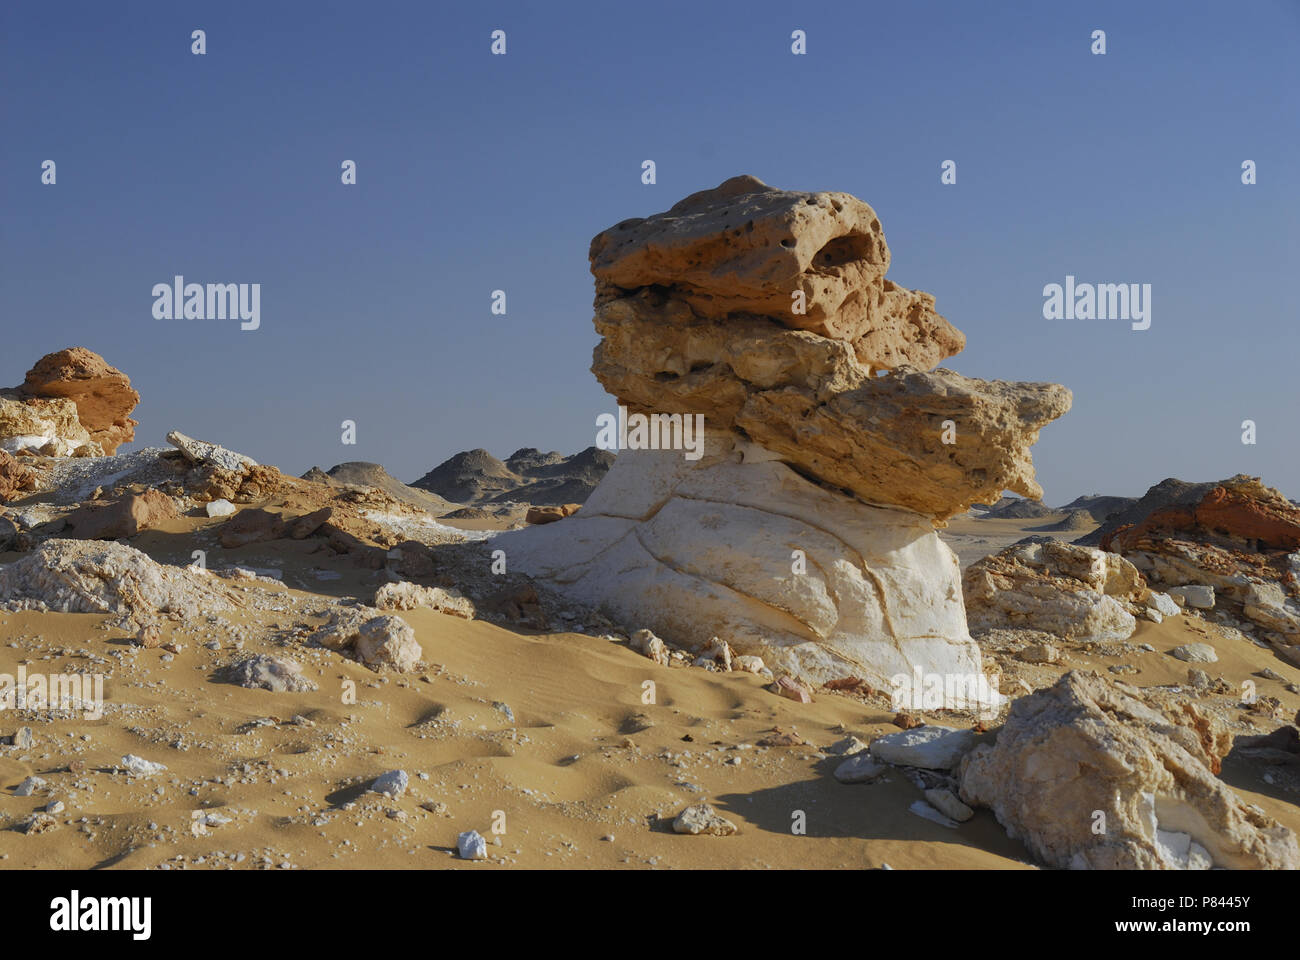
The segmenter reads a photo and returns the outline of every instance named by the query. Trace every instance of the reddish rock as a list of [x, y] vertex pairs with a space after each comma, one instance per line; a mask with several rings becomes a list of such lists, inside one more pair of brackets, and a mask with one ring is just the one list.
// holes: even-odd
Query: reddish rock
[[855, 676], [849, 676], [830, 680], [823, 685], [825, 689], [836, 691], [855, 690], [859, 688], [865, 688], [865, 692], [870, 692], [870, 688], [863, 679]]
[[292, 521], [288, 531], [291, 539], [302, 540], [314, 534], [327, 522], [333, 517], [334, 511], [332, 507], [325, 507], [315, 511], [301, 516]]
[[7, 502], [35, 489], [38, 479], [38, 474], [5, 451], [0, 450], [0, 503]]
[[277, 539], [284, 537], [288, 526], [279, 515], [259, 508], [251, 508], [237, 513], [220, 526], [219, 540], [223, 548], [233, 549], [254, 543]]
[[526, 514], [525, 523], [537, 525], [555, 522], [565, 517], [564, 508], [557, 506], [530, 506]]
[[910, 729], [924, 725], [924, 721], [916, 715], [905, 712], [899, 712], [893, 719], [893, 724], [901, 729], [905, 730]]
[[806, 745], [807, 741], [792, 727], [788, 732], [780, 727], [775, 727], [755, 743], [759, 747], [787, 746], [799, 746]]
[[1139, 523], [1122, 526], [1103, 538], [1100, 548], [1124, 553], [1135, 548], [1144, 541], [1173, 537], [1193, 541], [1236, 541], [1263, 549], [1293, 550], [1300, 546], [1300, 509], [1275, 490], [1262, 484], [1258, 478], [1237, 476], [1213, 489], [1194, 505], [1176, 505], [1154, 511]]
[[812, 697], [807, 687], [790, 677], [783, 674], [768, 688], [779, 696], [801, 703], [812, 703]]
[[126, 496], [104, 504], [94, 503], [81, 506], [65, 518], [74, 538], [89, 540], [114, 540], [131, 537], [144, 530], [156, 527], [179, 516], [172, 498], [156, 489], [149, 489], [139, 494]]
[[25, 396], [46, 399], [68, 399], [75, 403], [79, 420], [94, 442], [98, 442], [107, 454], [113, 455], [121, 444], [133, 440], [136, 422], [128, 416], [139, 402], [140, 396], [131, 386], [129, 378], [91, 350], [75, 347], [46, 355], [28, 372], [20, 390]]

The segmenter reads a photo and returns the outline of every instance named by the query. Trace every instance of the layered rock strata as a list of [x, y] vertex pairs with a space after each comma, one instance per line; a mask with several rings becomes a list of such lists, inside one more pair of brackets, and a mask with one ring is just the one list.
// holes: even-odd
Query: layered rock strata
[[934, 366], [964, 347], [964, 336], [936, 311], [934, 298], [887, 281], [889, 253], [879, 220], [868, 205], [846, 194], [779, 191], [751, 177], [736, 177], [652, 217], [622, 222], [593, 239], [589, 256], [596, 281], [594, 374], [627, 410], [656, 418], [671, 436], [689, 417], [704, 416], [704, 450], [627, 449], [575, 517], [496, 538], [516, 568], [603, 610], [629, 627], [648, 627], [678, 644], [698, 650], [720, 636], [739, 653], [759, 655], [774, 668], [820, 682], [851, 674], [887, 688], [899, 673], [980, 674], [980, 656], [967, 631], [957, 559], [935, 534], [935, 525], [979, 502], [995, 502], [1004, 490], [1040, 497], [1028, 449], [1041, 427], [1069, 409], [1070, 394], [1063, 386], [974, 380]]

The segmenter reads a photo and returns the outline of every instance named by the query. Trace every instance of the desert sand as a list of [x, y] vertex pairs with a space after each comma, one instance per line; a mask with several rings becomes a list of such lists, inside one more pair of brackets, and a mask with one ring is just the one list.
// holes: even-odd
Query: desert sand
[[[474, 828], [489, 839], [489, 862], [503, 868], [956, 868], [1026, 869], [1034, 862], [985, 809], [955, 831], [908, 812], [922, 792], [900, 771], [872, 784], [841, 785], [830, 773], [840, 761], [822, 749], [849, 734], [865, 740], [896, 730], [887, 697], [868, 701], [827, 691], [805, 706], [774, 696], [759, 676], [656, 665], [619, 642], [584, 634], [523, 632], [427, 610], [407, 611], [429, 666], [417, 675], [390, 676], [322, 650], [306, 662], [317, 692], [277, 693], [212, 682], [217, 668], [237, 653], [285, 653], [271, 628], [294, 618], [274, 611], [232, 617], [232, 630], [176, 623], [163, 636], [185, 645], [179, 654], [134, 646], [134, 637], [93, 614], [0, 613], [0, 672], [93, 670], [93, 657], [112, 662], [103, 720], [3, 717], [7, 727], [30, 724], [36, 743], [22, 753], [6, 747], [0, 768], [6, 788], [38, 775], [66, 805], [60, 828], [35, 835], [0, 829], [0, 852], [6, 868], [114, 866], [133, 869], [454, 868], [478, 866], [454, 856], [457, 835]], [[229, 558], [243, 567], [282, 570], [283, 585], [251, 580], [244, 589], [276, 605], [314, 605], [320, 595], [364, 596], [383, 580], [344, 557], [323, 562], [298, 542], [240, 547]], [[1137, 668], [1124, 679], [1141, 686], [1179, 683], [1188, 669], [1167, 651], [1215, 631], [1192, 617], [1140, 625], [1130, 642], [1156, 648], [1119, 656], [1071, 649], [1059, 665], [1019, 665], [1019, 676], [1033, 688], [1048, 686], [1069, 669]], [[1300, 779], [1273, 766], [1228, 759], [1222, 776], [1241, 796], [1291, 828], [1300, 831]], [[1294, 715], [1300, 696], [1254, 675], [1264, 667], [1299, 685], [1300, 670], [1250, 642], [1214, 637], [1220, 660], [1210, 668], [1235, 687], [1252, 677]], [[136, 536], [132, 544], [161, 562], [182, 564], [220, 521], [185, 519]], [[673, 834], [668, 823], [684, 806], [706, 800], [740, 828], [726, 839]], [[375, 777], [398, 767], [410, 772], [409, 790], [396, 801], [365, 791]], [[4, 791], [0, 799], [5, 824], [18, 824], [43, 802]], [[128, 753], [167, 765], [165, 774], [137, 779], [116, 771]], [[807, 746], [756, 746], [775, 727], [797, 731]], [[191, 827], [195, 811], [215, 811], [232, 818], [197, 837]], [[1020, 537], [1041, 521], [999, 521], [990, 538]], [[656, 681], [658, 703], [640, 702], [645, 680]], [[356, 684], [356, 704], [341, 703], [345, 679]], [[807, 814], [807, 835], [790, 832], [799, 810]], [[495, 812], [504, 811], [504, 834], [491, 834]], [[1239, 729], [1263, 733], [1243, 712]], [[955, 726], [944, 711], [924, 719]], [[493, 702], [508, 704], [516, 720], [510, 722]], [[317, 580], [322, 569], [339, 579]]]

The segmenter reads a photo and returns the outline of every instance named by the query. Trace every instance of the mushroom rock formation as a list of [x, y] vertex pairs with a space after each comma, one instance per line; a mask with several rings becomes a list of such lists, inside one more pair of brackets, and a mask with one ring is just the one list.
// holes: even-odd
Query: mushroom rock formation
[[134, 439], [134, 427], [138, 423], [128, 416], [139, 402], [140, 396], [124, 373], [108, 364], [101, 356], [85, 348], [74, 347], [46, 355], [28, 372], [19, 391], [24, 398], [37, 398], [43, 400], [69, 400], [74, 403], [77, 417], [92, 441], [100, 446], [107, 455], [114, 455], [120, 445]]
[[501, 535], [494, 541], [513, 565], [580, 601], [596, 605], [630, 629], [643, 627], [691, 649], [722, 636], [736, 650], [817, 683], [852, 674], [884, 688], [916, 670], [956, 678], [979, 676], [980, 656], [967, 631], [958, 562], [934, 528], [975, 502], [995, 502], [1004, 489], [1038, 498], [1029, 451], [1041, 427], [1069, 410], [1071, 395], [1061, 386], [973, 380], [934, 366], [964, 347], [964, 336], [934, 310], [934, 298], [885, 280], [890, 257], [879, 221], [868, 205], [847, 194], [780, 191], [744, 175], [683, 200], [666, 213], [618, 224], [593, 239], [589, 256], [596, 281], [595, 326], [601, 337], [591, 368], [604, 387], [632, 413], [704, 417], [703, 450], [625, 449], [578, 514], [556, 523]]

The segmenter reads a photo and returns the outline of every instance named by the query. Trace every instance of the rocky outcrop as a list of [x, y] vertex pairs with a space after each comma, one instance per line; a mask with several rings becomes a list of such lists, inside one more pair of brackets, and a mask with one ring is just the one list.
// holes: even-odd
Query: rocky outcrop
[[[576, 516], [495, 538], [513, 566], [635, 628], [647, 627], [677, 645], [699, 651], [719, 638], [740, 655], [760, 655], [774, 670], [821, 682], [852, 674], [880, 688], [914, 670], [979, 677], [980, 654], [967, 633], [956, 558], [935, 534], [935, 523], [1008, 490], [1038, 497], [1028, 450], [1043, 425], [1068, 410], [1070, 393], [1057, 385], [977, 381], [933, 366], [962, 348], [964, 337], [934, 310], [934, 299], [885, 280], [890, 254], [872, 208], [846, 194], [782, 192], [745, 176], [688, 198], [663, 214], [619, 224], [593, 239], [589, 256], [596, 281], [594, 374], [631, 414], [660, 415], [657, 426], [679, 432], [653, 449], [626, 448]], [[703, 446], [685, 444], [684, 426], [703, 416]]]
[[0, 504], [15, 499], [33, 491], [37, 488], [40, 474], [5, 451], [0, 450]]
[[1031, 541], [1013, 544], [970, 565], [962, 577], [968, 624], [973, 629], [1029, 629], [1071, 639], [1123, 640], [1132, 635], [1138, 625], [1131, 609], [1149, 593], [1141, 575], [1133, 565], [1116, 554], [1093, 548], [1037, 538]]
[[1300, 508], [1258, 479], [1242, 475], [1194, 490], [1195, 497], [1157, 508], [1142, 517], [1132, 517], [1103, 535], [1103, 546], [1124, 555], [1156, 586], [1177, 590], [1177, 595], [1186, 596], [1185, 588], [1212, 588], [1212, 606], [1217, 610], [1229, 609], [1251, 624], [1287, 658], [1300, 664]]
[[16, 391], [0, 391], [0, 449], [10, 454], [22, 452], [32, 455], [59, 457], [99, 457], [106, 453], [90, 435], [78, 418], [76, 405], [72, 401], [25, 398]]
[[1095, 674], [1070, 672], [1051, 687], [1015, 701], [994, 745], [980, 744], [960, 764], [960, 796], [968, 805], [989, 807], [1011, 837], [1020, 839], [1043, 863], [1060, 868], [1125, 869], [1247, 868], [1292, 869], [1300, 868], [1300, 853], [1294, 833], [1245, 803], [1213, 774], [1230, 740], [1207, 716], [1189, 703], [1174, 717], [1142, 702], [1136, 688], [1107, 681]]
[[980, 658], [966, 631], [956, 556], [937, 538], [929, 519], [904, 509], [866, 505], [810, 482], [766, 452], [727, 433], [710, 434], [703, 457], [697, 463], [657, 451], [626, 451], [579, 513], [559, 523], [497, 536], [492, 547], [505, 550], [511, 567], [531, 573], [585, 604], [606, 609], [619, 622], [646, 626], [680, 646], [698, 650], [720, 636], [738, 652], [761, 656], [768, 665], [819, 682], [850, 674], [887, 689], [893, 676], [920, 664], [939, 673], [978, 675]]
[[223, 470], [232, 471], [241, 471], [258, 465], [253, 459], [218, 445], [189, 437], [177, 431], [168, 432], [166, 439], [179, 450], [192, 465], [210, 465]]
[[[752, 176], [737, 176], [712, 189], [688, 196], [663, 214], [621, 222], [592, 240], [589, 255], [597, 286], [597, 303], [621, 298], [629, 291], [661, 286], [700, 318], [728, 321], [735, 313], [777, 318], [786, 326], [853, 344], [862, 365], [889, 370], [904, 363], [927, 369], [964, 348], [964, 336], [933, 311], [934, 297], [903, 289], [883, 279], [891, 260], [881, 224], [870, 206], [846, 193], [810, 193], [773, 189]], [[802, 294], [803, 313], [790, 310], [797, 294]]]
[[242, 605], [235, 593], [208, 575], [191, 567], [183, 568], [159, 564], [140, 551], [119, 543], [75, 540], [48, 540], [19, 560], [0, 569], [0, 609], [114, 614], [120, 624], [142, 626], [163, 617], [179, 620], [193, 620]]
[[69, 400], [74, 404], [79, 421], [88, 433], [90, 441], [97, 443], [106, 455], [114, 455], [119, 446], [134, 439], [134, 428], [138, 423], [129, 416], [140, 400], [140, 395], [132, 386], [126, 374], [111, 366], [99, 355], [81, 346], [46, 355], [27, 373], [20, 392], [30, 398]]

